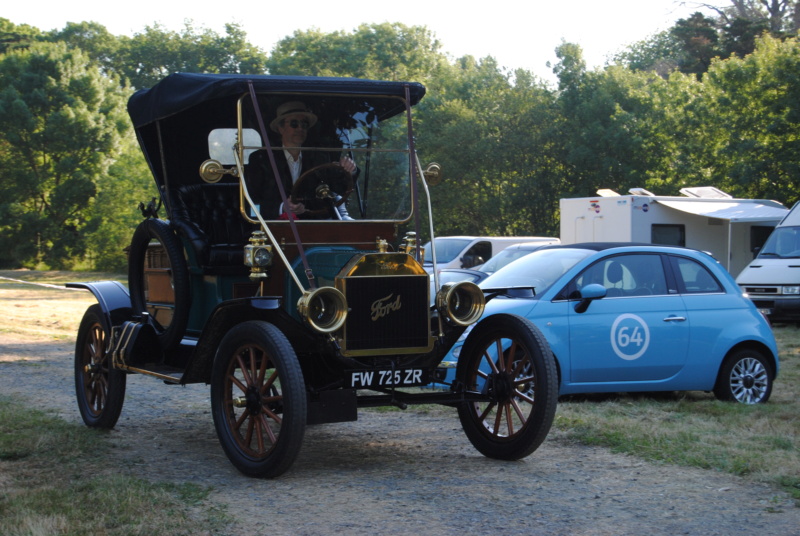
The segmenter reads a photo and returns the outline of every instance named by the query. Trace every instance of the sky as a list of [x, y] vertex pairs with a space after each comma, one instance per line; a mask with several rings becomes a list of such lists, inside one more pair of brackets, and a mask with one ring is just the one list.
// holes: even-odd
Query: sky
[[553, 80], [551, 64], [557, 63], [554, 50], [563, 41], [580, 44], [589, 68], [603, 67], [607, 59], [627, 46], [673, 26], [678, 19], [687, 17], [696, 10], [696, 3], [677, 0], [569, 0], [565, 1], [519, 0], [500, 0], [479, 3], [436, 0], [408, 0], [397, 2], [370, 0], [276, 2], [272, 0], [232, 0], [226, 3], [202, 1], [191, 4], [172, 0], [139, 0], [135, 2], [113, 3], [95, 0], [30, 0], [9, 2], [0, 10], [0, 16], [16, 24], [29, 24], [42, 30], [61, 29], [69, 22], [93, 21], [102, 24], [114, 35], [132, 35], [156, 23], [170, 30], [181, 31], [186, 20], [191, 20], [195, 28], [207, 28], [224, 35], [224, 23], [236, 22], [246, 31], [248, 41], [267, 52], [281, 39], [301, 30], [315, 28], [327, 33], [337, 31], [351, 32], [364, 23], [398, 22], [410, 26], [426, 26], [440, 42], [443, 51], [454, 59], [468, 54], [477, 58], [494, 57], [502, 68], [525, 69], [546, 80]]

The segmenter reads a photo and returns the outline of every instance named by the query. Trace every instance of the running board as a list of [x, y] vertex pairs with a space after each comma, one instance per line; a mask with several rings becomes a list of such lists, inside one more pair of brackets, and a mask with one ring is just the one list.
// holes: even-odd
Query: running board
[[170, 369], [164, 369], [163, 371], [153, 370], [130, 366], [117, 364], [115, 368], [128, 372], [141, 374], [155, 377], [171, 384], [180, 384], [183, 374], [179, 371], [174, 371]]

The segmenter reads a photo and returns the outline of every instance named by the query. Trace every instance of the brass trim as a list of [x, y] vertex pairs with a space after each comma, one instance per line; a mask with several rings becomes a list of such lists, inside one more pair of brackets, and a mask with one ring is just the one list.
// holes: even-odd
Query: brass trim
[[[340, 329], [346, 321], [348, 309], [346, 297], [341, 291], [332, 287], [321, 287], [312, 291], [305, 291], [298, 301], [297, 308], [300, 315], [312, 328], [321, 333], [331, 333]], [[320, 310], [325, 313], [327, 318], [324, 322], [320, 322], [311, 316], [315, 310]], [[332, 307], [332, 311], [326, 310]]]
[[375, 356], [377, 357], [390, 355], [420, 354], [429, 352], [433, 349], [435, 341], [435, 337], [429, 337], [429, 341], [428, 346], [420, 347], [385, 348], [356, 350], [349, 350], [346, 345], [346, 341], [341, 341], [341, 354], [347, 357], [370, 356]]
[[[435, 301], [440, 314], [456, 325], [467, 326], [478, 320], [485, 310], [485, 297], [483, 291], [474, 283], [468, 281], [445, 283], [437, 293]], [[459, 312], [459, 306], [462, 301], [467, 304], [467, 309]]]
[[180, 377], [171, 376], [169, 375], [143, 369], [137, 367], [127, 366], [117, 366], [116, 368], [130, 372], [137, 373], [154, 377], [173, 383], [180, 383]]

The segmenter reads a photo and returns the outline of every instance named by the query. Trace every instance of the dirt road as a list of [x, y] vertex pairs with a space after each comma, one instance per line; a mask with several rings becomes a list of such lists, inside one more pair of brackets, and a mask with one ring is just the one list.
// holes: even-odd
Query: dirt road
[[[555, 429], [537, 452], [521, 462], [500, 462], [484, 458], [473, 449], [462, 432], [455, 411], [364, 411], [358, 422], [308, 427], [301, 455], [291, 470], [278, 480], [250, 480], [233, 470], [217, 442], [209, 410], [208, 386], [171, 387], [150, 378], [131, 375], [122, 416], [112, 435], [121, 469], [143, 478], [212, 486], [211, 502], [224, 505], [236, 522], [224, 534], [290, 534], [294, 535], [369, 534], [639, 535], [644, 534], [734, 535], [743, 534], [800, 535], [800, 511], [786, 495], [772, 488], [715, 472], [646, 463], [634, 457], [613, 454], [604, 449], [569, 443]], [[80, 422], [73, 390], [71, 340], [53, 341], [0, 333], [0, 392], [30, 401], [36, 408], [52, 410], [70, 422]]]

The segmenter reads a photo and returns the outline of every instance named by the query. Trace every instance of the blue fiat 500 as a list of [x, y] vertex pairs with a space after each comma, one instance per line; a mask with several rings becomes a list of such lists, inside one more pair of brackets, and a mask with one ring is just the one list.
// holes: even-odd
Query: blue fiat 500
[[[561, 395], [583, 393], [712, 390], [718, 399], [751, 404], [767, 402], [779, 369], [777, 345], [769, 323], [743, 295], [732, 277], [716, 260], [702, 252], [677, 247], [599, 243], [588, 243], [563, 246], [547, 246], [521, 258], [479, 283], [488, 296], [496, 287], [498, 296], [488, 302], [484, 315], [515, 315], [529, 319], [540, 329], [554, 353], [558, 367]], [[508, 345], [499, 344], [495, 350], [485, 352], [480, 367], [491, 378], [504, 371], [524, 382], [529, 374], [498, 354], [510, 354]], [[453, 347], [446, 361], [457, 361], [469, 330]], [[485, 382], [483, 389], [492, 390], [491, 382]], [[452, 381], [452, 371], [446, 379]]]

